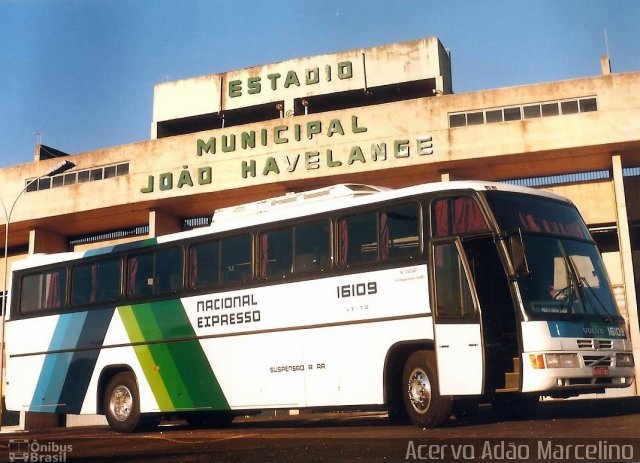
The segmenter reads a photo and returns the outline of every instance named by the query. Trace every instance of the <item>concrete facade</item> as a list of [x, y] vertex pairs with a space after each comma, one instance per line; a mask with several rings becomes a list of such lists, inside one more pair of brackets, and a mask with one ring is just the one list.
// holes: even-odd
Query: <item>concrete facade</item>
[[[604, 58], [602, 76], [458, 94], [453, 93], [449, 56], [437, 38], [428, 39], [287, 61], [225, 73], [159, 84], [155, 87], [151, 140], [67, 156], [77, 167], [59, 178], [39, 180], [18, 199], [10, 221], [9, 262], [31, 252], [50, 252], [86, 249], [183, 230], [184, 220], [210, 216], [217, 208], [342, 182], [354, 182], [396, 187], [441, 180], [467, 179], [506, 180], [547, 188], [573, 199], [585, 218], [602, 250], [620, 306], [628, 320], [636, 346], [640, 349], [636, 293], [640, 264], [640, 73], [611, 74]], [[1, 169], [0, 198], [8, 210], [28, 181], [50, 170], [60, 159], [43, 159], [41, 147], [36, 147], [36, 162]], [[5, 230], [6, 218], [0, 216], [1, 230]]]

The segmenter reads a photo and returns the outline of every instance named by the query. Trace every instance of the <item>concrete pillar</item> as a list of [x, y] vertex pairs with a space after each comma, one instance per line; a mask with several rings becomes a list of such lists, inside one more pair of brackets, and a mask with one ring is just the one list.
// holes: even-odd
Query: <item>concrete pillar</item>
[[602, 75], [610, 75], [611, 73], [611, 67], [610, 60], [608, 55], [602, 55], [600, 59], [600, 60]]
[[149, 237], [155, 237], [165, 235], [182, 231], [182, 221], [178, 218], [159, 210], [151, 210], [149, 213]]
[[638, 394], [638, 381], [640, 378], [640, 329], [635, 284], [630, 235], [626, 203], [621, 159], [620, 155], [612, 155], [612, 164], [617, 221], [619, 244], [624, 283], [625, 287], [626, 306], [629, 318], [629, 328], [635, 363], [635, 374], [636, 380], [634, 384], [636, 395]]
[[29, 233], [29, 254], [65, 252], [68, 250], [68, 237], [43, 229], [32, 229]]

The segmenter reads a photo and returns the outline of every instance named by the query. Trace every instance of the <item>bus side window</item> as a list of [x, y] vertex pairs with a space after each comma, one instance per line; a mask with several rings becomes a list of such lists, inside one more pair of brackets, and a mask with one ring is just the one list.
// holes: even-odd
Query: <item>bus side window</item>
[[133, 256], [128, 259], [127, 264], [127, 296], [131, 298], [148, 296], [153, 294], [153, 253], [149, 253], [143, 255]]
[[472, 318], [475, 314], [475, 310], [471, 293], [470, 285], [455, 243], [448, 243], [434, 246], [434, 260], [436, 291], [436, 309], [438, 317], [453, 318]]
[[234, 282], [241, 282], [250, 280], [252, 275], [252, 240], [251, 235], [241, 235], [243, 236], [234, 237], [221, 240], [220, 258], [221, 278], [221, 282], [225, 283]]
[[73, 268], [71, 276], [71, 304], [76, 307], [88, 304], [115, 301], [120, 295], [121, 266], [119, 258], [100, 261], [88, 264], [79, 265]]
[[160, 294], [173, 293], [182, 289], [183, 285], [183, 252], [182, 248], [177, 247], [159, 250], [155, 254], [154, 285], [154, 294]]
[[375, 212], [341, 218], [338, 223], [338, 231], [339, 261], [341, 265], [347, 267], [371, 262], [375, 262], [378, 258], [378, 243], [377, 214]]
[[379, 223], [380, 231], [380, 253], [382, 259], [408, 258], [412, 258], [420, 254], [419, 237], [419, 210], [417, 204], [409, 204], [405, 206], [400, 206], [380, 213]]
[[462, 234], [478, 233], [490, 231], [489, 227], [480, 208], [475, 200], [469, 196], [462, 196], [458, 197], [436, 199], [432, 204], [432, 237], [443, 237]]
[[20, 294], [20, 312], [25, 313], [31, 313], [40, 310], [58, 309], [66, 305], [67, 274], [65, 268], [60, 268], [33, 275], [29, 275], [22, 278]]
[[328, 220], [326, 220], [296, 226], [294, 229], [295, 237], [295, 248], [294, 253], [295, 257], [294, 268], [295, 273], [300, 273], [317, 272], [322, 271], [329, 267], [330, 263], [330, 229]]
[[96, 265], [97, 283], [96, 290], [96, 302], [105, 302], [114, 301], [120, 297], [121, 293], [121, 280], [122, 268], [120, 258], [116, 258], [97, 262]]
[[264, 278], [268, 278], [283, 277], [292, 273], [293, 232], [292, 228], [287, 228], [261, 233], [259, 236], [259, 275]]
[[192, 288], [204, 287], [214, 285], [219, 283], [220, 274], [219, 270], [220, 250], [220, 241], [214, 241], [212, 242], [202, 243], [191, 246], [190, 251], [190, 280]]
[[132, 297], [143, 297], [147, 296], [172, 293], [182, 289], [183, 285], [183, 252], [181, 247], [174, 247], [136, 256], [132, 256], [128, 260], [127, 296]]

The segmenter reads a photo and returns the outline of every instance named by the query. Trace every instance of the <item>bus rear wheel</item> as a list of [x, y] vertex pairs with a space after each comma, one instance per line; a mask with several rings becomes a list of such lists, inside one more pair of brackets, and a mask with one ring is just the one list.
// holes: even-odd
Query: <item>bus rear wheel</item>
[[134, 375], [129, 372], [121, 372], [113, 376], [108, 383], [105, 391], [104, 402], [104, 409], [107, 420], [112, 429], [118, 432], [132, 432], [151, 425], [151, 417], [143, 417], [140, 411], [140, 404], [138, 386]]
[[440, 395], [438, 385], [435, 353], [430, 351], [418, 351], [411, 354], [405, 364], [403, 372], [403, 395], [406, 410], [412, 423], [420, 427], [429, 428], [437, 427], [447, 421], [452, 411], [452, 398]]

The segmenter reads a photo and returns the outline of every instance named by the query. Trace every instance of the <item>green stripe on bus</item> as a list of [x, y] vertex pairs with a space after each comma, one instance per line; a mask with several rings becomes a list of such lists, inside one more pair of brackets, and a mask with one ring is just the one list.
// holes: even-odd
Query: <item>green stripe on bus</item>
[[133, 347], [141, 365], [160, 409], [166, 411], [171, 411], [175, 409], [170, 393], [167, 389], [158, 369], [156, 367], [157, 363], [154, 359], [153, 355], [150, 351], [148, 345], [141, 345]]
[[195, 332], [179, 299], [133, 306], [119, 307], [120, 313], [131, 342], [140, 343], [153, 343], [135, 346], [135, 351], [161, 410], [166, 411], [200, 409], [229, 410], [229, 405], [208, 361], [199, 341], [194, 339], [177, 342], [161, 343], [167, 340], [195, 337]]
[[[149, 349], [148, 344], [134, 346], [134, 350], [160, 409], [167, 411], [175, 410], [170, 394], [165, 385], [156, 366], [157, 364]], [[129, 338], [132, 343], [138, 343], [145, 342], [145, 340], [136, 317], [131, 306], [125, 306], [118, 309]]]

